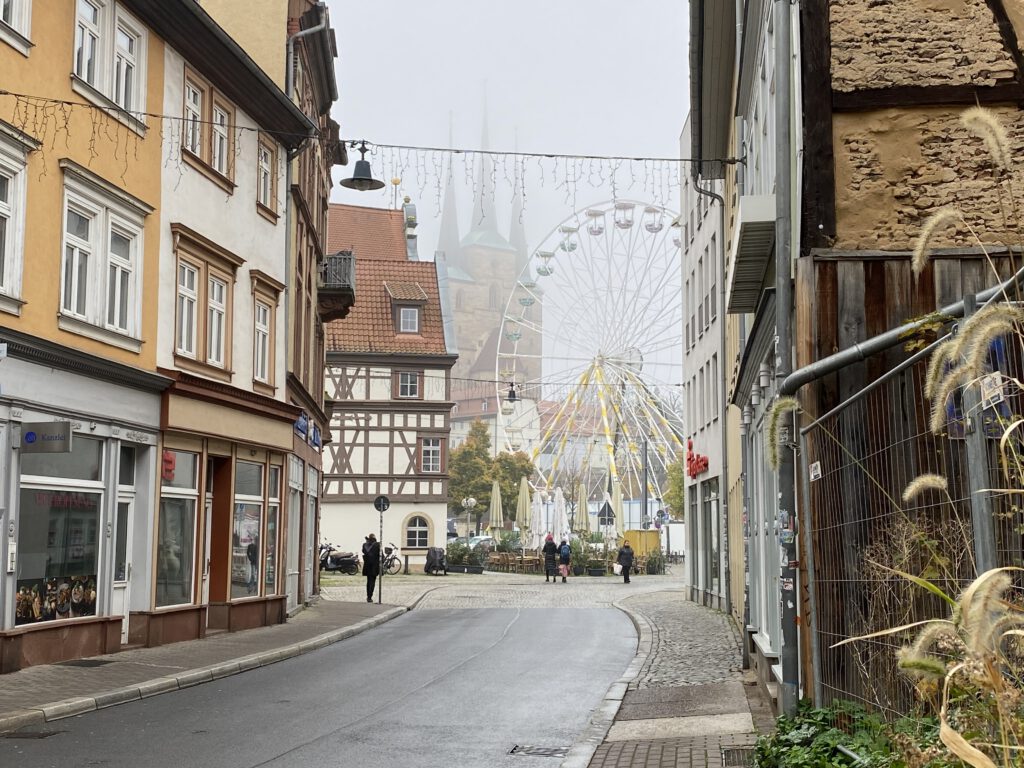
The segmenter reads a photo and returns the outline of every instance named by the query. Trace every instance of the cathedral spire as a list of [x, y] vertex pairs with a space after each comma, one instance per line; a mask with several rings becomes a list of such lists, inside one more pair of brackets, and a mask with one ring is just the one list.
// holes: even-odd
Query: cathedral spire
[[486, 154], [482, 154], [478, 181], [474, 201], [473, 218], [471, 225], [473, 230], [496, 231], [494, 196], [495, 195], [493, 159], [485, 152], [490, 149], [488, 137], [488, 114], [486, 90], [484, 96], [484, 110], [481, 143], [481, 149]]
[[[438, 243], [436, 251], [443, 252], [449, 265], [459, 266], [460, 262], [460, 242], [457, 209], [453, 184], [451, 161], [449, 161], [449, 165], [442, 211]], [[453, 136], [452, 113], [449, 112], [449, 148], [454, 147]]]

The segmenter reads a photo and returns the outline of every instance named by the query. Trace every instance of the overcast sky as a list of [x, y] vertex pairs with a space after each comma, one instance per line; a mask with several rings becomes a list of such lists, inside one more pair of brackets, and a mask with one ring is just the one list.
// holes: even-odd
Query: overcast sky
[[[680, 132], [688, 109], [687, 3], [682, 0], [398, 0], [364, 3], [327, 0], [338, 39], [338, 78], [340, 98], [333, 113], [346, 139], [364, 139], [385, 144], [449, 147], [449, 115], [451, 111], [455, 147], [479, 149], [486, 91], [490, 149], [534, 152], [579, 154], [678, 157]], [[572, 212], [573, 200], [551, 183], [551, 165], [526, 162], [527, 207], [524, 217], [531, 248]], [[432, 256], [437, 242], [438, 196], [434, 173], [437, 156], [397, 156], [407, 168], [401, 189], [418, 204], [421, 256]], [[383, 192], [357, 193], [335, 186], [333, 201], [388, 208], [394, 196], [390, 182]], [[599, 181], [601, 174], [587, 168], [590, 181], [578, 184], [576, 208], [612, 197], [610, 186]], [[499, 230], [507, 235], [511, 189], [499, 168], [496, 195]], [[469, 227], [472, 191], [463, 175], [456, 174], [461, 234]], [[335, 182], [349, 175], [358, 153], [350, 151], [350, 165], [336, 170]], [[643, 175], [642, 166], [630, 172], [620, 167], [620, 184]], [[678, 208], [678, 190], [671, 191], [671, 199], [653, 201]], [[639, 186], [623, 195], [638, 199], [648, 197]], [[394, 163], [394, 154], [377, 156], [376, 163]], [[411, 168], [420, 164], [419, 180]]]

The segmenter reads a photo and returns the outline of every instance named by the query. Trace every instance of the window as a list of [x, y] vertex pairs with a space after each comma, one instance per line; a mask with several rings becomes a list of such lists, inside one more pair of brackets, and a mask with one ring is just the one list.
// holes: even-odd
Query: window
[[421, 438], [420, 443], [420, 471], [424, 473], [438, 473], [442, 472], [442, 448], [443, 442], [442, 438]]
[[267, 213], [276, 214], [276, 208], [277, 192], [276, 188], [277, 176], [277, 157], [276, 144], [266, 138], [261, 137], [258, 145], [257, 166], [257, 202]]
[[140, 302], [142, 259], [143, 221], [152, 209], [89, 171], [67, 160], [61, 160], [65, 173], [65, 191], [59, 326], [64, 330], [83, 335], [137, 352], [142, 348], [139, 333], [141, 306]]
[[717, 250], [716, 235], [713, 234], [710, 242], [709, 277], [709, 286], [710, 318], [713, 322], [717, 316], [717, 305], [715, 289], [716, 289], [716, 273], [715, 266], [717, 258]]
[[183, 110], [184, 124], [182, 135], [183, 158], [192, 166], [230, 193], [234, 188], [232, 181], [234, 172], [233, 155], [235, 148], [235, 119], [233, 107], [206, 81], [193, 71], [186, 69], [184, 76], [184, 101]]
[[258, 595], [260, 591], [260, 565], [263, 560], [260, 534], [263, 526], [263, 480], [264, 466], [253, 462], [237, 461], [235, 467], [235, 492], [233, 516], [231, 581], [231, 599]]
[[196, 520], [196, 509], [198, 497], [198, 454], [172, 450], [163, 450], [161, 468], [162, 485], [157, 537], [155, 604], [159, 607], [192, 603]]
[[171, 228], [177, 247], [176, 326], [176, 365], [225, 381], [230, 381], [232, 376], [232, 339], [235, 273], [243, 260], [181, 224], [173, 223]]
[[410, 548], [425, 548], [429, 546], [429, 525], [426, 519], [420, 516], [415, 516], [409, 520], [406, 529], [406, 538], [405, 547]]
[[226, 282], [218, 277], [210, 277], [208, 282], [207, 323], [207, 362], [223, 368], [224, 360], [225, 324], [227, 287]]
[[269, 383], [270, 323], [271, 308], [265, 303], [257, 301], [255, 305], [254, 332], [254, 379], [264, 383]]
[[717, 353], [712, 356], [711, 365], [711, 379], [712, 419], [717, 419], [719, 414], [719, 377]]
[[398, 373], [398, 397], [403, 398], [416, 399], [420, 397], [420, 385], [419, 387], [420, 375], [418, 372], [408, 372], [404, 371]]
[[399, 311], [399, 331], [403, 333], [419, 333], [419, 307], [401, 307]]
[[145, 124], [135, 116], [123, 113], [140, 112], [145, 108], [146, 85], [145, 74], [146, 39], [144, 27], [125, 11], [121, 4], [111, 0], [77, 0], [71, 88], [94, 104], [108, 111], [140, 132], [145, 129]]
[[0, 0], [0, 39], [13, 47], [27, 57], [31, 47], [31, 43], [28, 38], [31, 18], [31, 0]]
[[268, 497], [265, 544], [264, 549], [264, 582], [265, 594], [270, 595], [277, 594], [277, 554], [279, 543], [278, 533], [280, 509], [281, 466], [270, 466], [268, 477]]

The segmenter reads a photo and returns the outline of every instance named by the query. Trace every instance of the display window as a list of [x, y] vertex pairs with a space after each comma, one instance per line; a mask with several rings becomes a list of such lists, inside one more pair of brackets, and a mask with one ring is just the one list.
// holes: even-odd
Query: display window
[[190, 604], [193, 599], [193, 592], [195, 557], [196, 513], [198, 497], [198, 476], [199, 454], [165, 449], [162, 454], [161, 475], [161, 495], [157, 542], [156, 607]]
[[231, 597], [234, 599], [255, 596], [260, 593], [260, 565], [263, 554], [260, 532], [263, 526], [263, 485], [264, 465], [245, 461], [237, 461], [235, 469], [235, 491], [232, 540]]
[[21, 460], [21, 485], [19, 493], [17, 576], [15, 594], [15, 621], [18, 625], [96, 615], [98, 581], [99, 533], [104, 505], [103, 482], [103, 440], [75, 436], [71, 452], [58, 454], [23, 454]]

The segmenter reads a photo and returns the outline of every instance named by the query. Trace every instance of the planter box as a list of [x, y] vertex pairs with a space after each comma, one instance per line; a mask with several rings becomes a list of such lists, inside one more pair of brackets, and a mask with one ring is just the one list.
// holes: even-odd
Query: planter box
[[450, 573], [466, 573], [467, 565], [457, 564], [449, 564], [447, 567], [447, 571]]
[[584, 575], [585, 571], [586, 570], [584, 566], [573, 566], [571, 571], [573, 576], [580, 576]]
[[588, 576], [605, 576], [607, 573], [607, 569], [604, 567], [587, 567], [586, 572]]
[[465, 572], [469, 574], [484, 574], [484, 565], [465, 565], [466, 570]]

